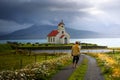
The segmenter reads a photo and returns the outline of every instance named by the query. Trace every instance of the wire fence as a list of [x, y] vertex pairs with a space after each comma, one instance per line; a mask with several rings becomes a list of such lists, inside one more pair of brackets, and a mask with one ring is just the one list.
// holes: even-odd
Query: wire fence
[[0, 56], [0, 71], [5, 70], [12, 70], [21, 69], [25, 67], [26, 65], [34, 63], [39, 62], [46, 60], [47, 60], [58, 57], [61, 55], [64, 55], [62, 54], [44, 54], [38, 55], [40, 54], [32, 55], [28, 55], [14, 54], [15, 55], [11, 54], [13, 55], [6, 55]]

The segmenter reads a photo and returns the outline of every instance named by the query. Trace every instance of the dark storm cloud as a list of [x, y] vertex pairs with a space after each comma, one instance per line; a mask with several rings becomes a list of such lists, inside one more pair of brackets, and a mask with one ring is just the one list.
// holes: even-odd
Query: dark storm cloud
[[[12, 31], [29, 27], [32, 25], [37, 24], [48, 24], [55, 25], [62, 19], [64, 20], [68, 27], [75, 26], [71, 28], [74, 28], [79, 29], [88, 30], [106, 33], [114, 32], [118, 32], [119, 33], [118, 29], [119, 31], [120, 22], [119, 24], [120, 18], [120, 12], [119, 8], [120, 8], [119, 2], [120, 2], [119, 0], [0, 0], [0, 32], [3, 31], [8, 31], [7, 29], [11, 30]], [[108, 29], [109, 26], [109, 30], [107, 32], [104, 30]], [[114, 28], [113, 25], [116, 25]], [[11, 27], [14, 26], [14, 28]]]
[[81, 12], [81, 14], [80, 13], [79, 11], [78, 13], [78, 9], [89, 7], [89, 5], [85, 4], [84, 5], [82, 4], [80, 5], [74, 2], [56, 1], [58, 0], [1, 0], [0, 3], [0, 19], [11, 20], [13, 20], [19, 22], [36, 22], [36, 20], [48, 19], [52, 19], [52, 18], [56, 17], [60, 18], [59, 17], [63, 16], [63, 18], [67, 16], [66, 15], [67, 13], [68, 17], [74, 17], [74, 15], [79, 15], [83, 15], [85, 13]]
[[0, 0], [0, 28], [0, 32], [13, 32], [13, 31], [29, 27], [33, 24], [49, 24], [56, 25], [58, 21], [60, 21], [62, 18], [66, 23], [70, 23], [76, 16], [83, 17], [85, 15], [89, 15], [85, 12], [79, 11], [79, 9], [87, 8], [91, 6], [91, 5], [79, 3], [79, 5], [77, 2], [71, 1], [55, 0]]

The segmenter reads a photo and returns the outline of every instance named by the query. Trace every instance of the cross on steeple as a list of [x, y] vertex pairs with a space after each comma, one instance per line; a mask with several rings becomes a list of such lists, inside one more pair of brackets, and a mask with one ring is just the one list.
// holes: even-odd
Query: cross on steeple
[[61, 21], [58, 25], [58, 26], [63, 25], [65, 25], [62, 19]]
[[63, 23], [63, 19], [62, 18], [61, 23]]

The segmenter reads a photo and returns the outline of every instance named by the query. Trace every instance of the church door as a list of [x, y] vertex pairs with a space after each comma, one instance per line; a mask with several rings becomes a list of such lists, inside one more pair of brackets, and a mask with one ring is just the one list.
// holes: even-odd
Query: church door
[[67, 42], [67, 38], [65, 36], [64, 40], [64, 44], [65, 44], [69, 43]]

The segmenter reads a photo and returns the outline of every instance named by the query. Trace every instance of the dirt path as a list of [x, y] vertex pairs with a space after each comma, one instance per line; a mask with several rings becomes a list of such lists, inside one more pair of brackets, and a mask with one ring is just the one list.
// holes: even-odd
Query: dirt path
[[[66, 67], [60, 71], [60, 72], [53, 76], [54, 77], [50, 80], [68, 80], [68, 79], [75, 69], [71, 67], [73, 66], [72, 65], [68, 65], [70, 66]], [[80, 64], [82, 61], [84, 56], [82, 55], [81, 54], [80, 59], [78, 63]]]
[[86, 74], [84, 80], [104, 80], [104, 78], [101, 72], [99, 67], [97, 66], [96, 61], [95, 59], [89, 56], [85, 55], [85, 57], [89, 60], [88, 65], [88, 69]]
[[[101, 72], [99, 68], [96, 63], [96, 60], [93, 58], [89, 56], [82, 54], [80, 58], [79, 63], [80, 64], [84, 58], [87, 58], [89, 60], [88, 65], [88, 69], [85, 76], [84, 80], [104, 80], [104, 78], [101, 74]], [[75, 69], [72, 68], [72, 65], [69, 66], [61, 70], [60, 72], [53, 76], [54, 77], [50, 80], [68, 80], [68, 79], [71, 75]]]

